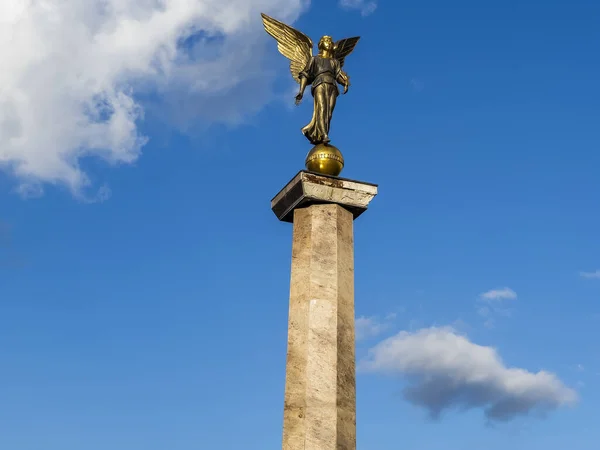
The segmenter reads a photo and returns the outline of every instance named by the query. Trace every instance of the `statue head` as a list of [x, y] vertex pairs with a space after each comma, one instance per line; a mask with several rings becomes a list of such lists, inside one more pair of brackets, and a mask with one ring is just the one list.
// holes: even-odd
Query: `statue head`
[[334, 43], [332, 37], [327, 35], [322, 37], [321, 38], [318, 43], [318, 47], [319, 53], [325, 53], [330, 55], [333, 54], [334, 48]]

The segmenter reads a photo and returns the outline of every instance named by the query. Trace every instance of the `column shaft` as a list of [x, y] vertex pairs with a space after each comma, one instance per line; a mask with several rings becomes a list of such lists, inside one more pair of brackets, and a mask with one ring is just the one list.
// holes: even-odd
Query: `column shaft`
[[294, 217], [287, 362], [284, 413], [283, 450], [356, 450], [356, 408], [354, 302], [353, 214], [337, 204], [316, 204], [294, 210]]

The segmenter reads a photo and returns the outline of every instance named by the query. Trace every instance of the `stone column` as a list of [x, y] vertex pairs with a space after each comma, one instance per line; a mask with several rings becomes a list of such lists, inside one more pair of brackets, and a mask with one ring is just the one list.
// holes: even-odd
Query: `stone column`
[[377, 186], [330, 176], [301, 171], [272, 201], [272, 209], [281, 221], [293, 222], [292, 258], [283, 435], [283, 450], [356, 450], [355, 324], [354, 289], [353, 220], [366, 210], [369, 203], [377, 193]]

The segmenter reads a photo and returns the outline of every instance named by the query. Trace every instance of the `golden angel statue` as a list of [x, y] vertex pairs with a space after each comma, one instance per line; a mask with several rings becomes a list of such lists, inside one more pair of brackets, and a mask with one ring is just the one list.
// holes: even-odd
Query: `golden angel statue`
[[290, 60], [290, 70], [293, 78], [301, 85], [296, 98], [296, 105], [300, 104], [306, 87], [311, 84], [311, 92], [314, 99], [313, 117], [309, 124], [302, 128], [302, 132], [313, 145], [326, 144], [330, 141], [329, 137], [330, 123], [339, 93], [337, 83], [344, 87], [344, 95], [348, 90], [350, 84], [348, 75], [342, 70], [346, 58], [354, 49], [360, 37], [354, 37], [342, 39], [334, 43], [330, 36], [323, 36], [318, 43], [318, 54], [313, 57], [313, 42], [309, 37], [294, 28], [264, 14], [261, 14], [266, 32], [277, 41], [279, 52]]

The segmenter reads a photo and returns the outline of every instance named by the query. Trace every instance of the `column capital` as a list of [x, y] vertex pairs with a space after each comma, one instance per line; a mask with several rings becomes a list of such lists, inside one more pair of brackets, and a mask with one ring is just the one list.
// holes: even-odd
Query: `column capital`
[[271, 209], [280, 221], [293, 223], [294, 210], [314, 204], [338, 204], [352, 213], [354, 219], [361, 215], [367, 208], [372, 199], [377, 195], [379, 187], [375, 184], [321, 174], [302, 170], [271, 200]]

